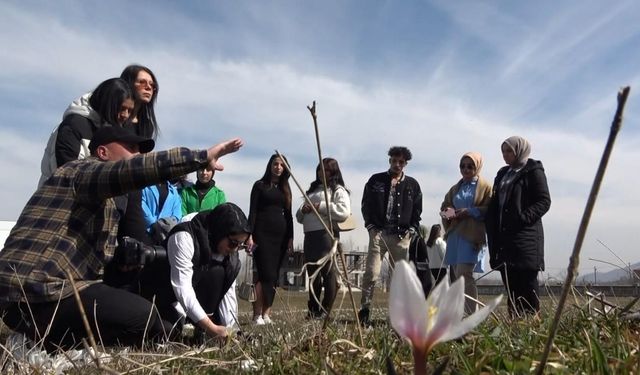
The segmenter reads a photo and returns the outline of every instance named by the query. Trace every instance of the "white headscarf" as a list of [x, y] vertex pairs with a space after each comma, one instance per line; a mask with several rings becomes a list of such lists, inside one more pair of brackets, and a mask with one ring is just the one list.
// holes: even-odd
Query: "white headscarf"
[[512, 166], [516, 168], [524, 166], [527, 161], [531, 151], [531, 146], [527, 140], [519, 136], [513, 136], [506, 139], [503, 143], [507, 145], [515, 154], [516, 160]]

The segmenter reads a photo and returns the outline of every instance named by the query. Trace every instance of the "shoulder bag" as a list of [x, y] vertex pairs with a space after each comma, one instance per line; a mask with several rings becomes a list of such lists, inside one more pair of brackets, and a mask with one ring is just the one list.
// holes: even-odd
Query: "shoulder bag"
[[255, 285], [253, 284], [252, 273], [252, 256], [247, 255], [245, 262], [245, 274], [244, 281], [240, 284], [238, 292], [238, 297], [243, 300], [250, 302], [255, 302], [256, 300]]

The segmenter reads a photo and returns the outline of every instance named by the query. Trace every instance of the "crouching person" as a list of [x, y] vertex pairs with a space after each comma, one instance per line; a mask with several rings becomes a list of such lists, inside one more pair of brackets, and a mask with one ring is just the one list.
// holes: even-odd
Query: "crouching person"
[[88, 335], [83, 324], [83, 316], [74, 295], [76, 289], [93, 336], [104, 345], [141, 345], [144, 339], [162, 339], [172, 326], [154, 313], [152, 303], [133, 293], [106, 285], [102, 281], [104, 266], [113, 256], [116, 245], [119, 215], [113, 198], [120, 195], [205, 167], [221, 169], [217, 161], [219, 157], [237, 150], [242, 146], [242, 140], [236, 139], [222, 143], [205, 150], [192, 150], [181, 148], [139, 155], [154, 148], [153, 140], [142, 138], [119, 127], [112, 126], [102, 128], [95, 133], [89, 146], [92, 156], [86, 159], [71, 161], [58, 168], [30, 198], [0, 252], [0, 316], [8, 327], [25, 335], [36, 342], [43, 341], [47, 349], [75, 347]]
[[180, 322], [185, 315], [203, 331], [213, 337], [227, 335], [226, 325], [230, 323], [223, 320], [219, 312], [220, 303], [239, 273], [240, 265], [238, 250], [243, 248], [250, 234], [250, 230], [247, 218], [239, 207], [231, 203], [224, 203], [212, 210], [200, 212], [190, 221], [179, 224], [172, 230], [167, 240], [167, 254], [170, 271], [167, 273], [171, 279], [162, 281], [156, 297], [158, 308], [163, 318], [173, 323]]

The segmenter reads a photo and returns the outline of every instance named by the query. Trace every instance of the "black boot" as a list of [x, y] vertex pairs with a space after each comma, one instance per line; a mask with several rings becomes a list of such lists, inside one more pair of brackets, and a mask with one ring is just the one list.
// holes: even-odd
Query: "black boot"
[[359, 310], [358, 314], [358, 318], [362, 326], [366, 327], [371, 325], [370, 318], [370, 311], [368, 307], [363, 307]]
[[319, 306], [315, 300], [309, 300], [308, 302], [308, 306], [307, 319], [316, 319], [322, 316], [322, 312]]

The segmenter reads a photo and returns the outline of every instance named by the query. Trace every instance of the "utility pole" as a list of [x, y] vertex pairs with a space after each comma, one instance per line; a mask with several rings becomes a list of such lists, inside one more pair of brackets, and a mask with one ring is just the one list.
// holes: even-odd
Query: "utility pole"
[[597, 268], [598, 267], [594, 266], [594, 285], [597, 285]]

